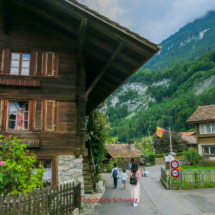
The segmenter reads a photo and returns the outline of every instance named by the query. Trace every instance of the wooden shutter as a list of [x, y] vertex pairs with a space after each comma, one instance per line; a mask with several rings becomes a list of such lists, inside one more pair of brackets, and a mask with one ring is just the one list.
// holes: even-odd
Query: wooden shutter
[[42, 76], [44, 71], [44, 63], [45, 57], [44, 59], [45, 53], [41, 52], [37, 52], [36, 55], [36, 68], [35, 75], [40, 76]]
[[76, 106], [75, 102], [58, 102], [57, 105], [57, 131], [62, 132], [70, 132], [75, 131], [76, 125]]
[[46, 101], [45, 114], [45, 131], [55, 131], [55, 125], [56, 127], [55, 122], [55, 101]]
[[10, 49], [5, 49], [4, 54], [4, 60], [3, 64], [4, 66], [3, 70], [3, 74], [10, 74], [10, 70], [11, 58], [11, 53]]
[[4, 63], [5, 55], [4, 57], [5, 53], [5, 50], [0, 49], [0, 74], [4, 73], [3, 72], [4, 67]]
[[34, 108], [34, 130], [42, 130], [42, 126], [43, 112], [43, 102], [39, 101], [35, 101]]
[[54, 76], [55, 74], [55, 53], [48, 52], [47, 54], [46, 52], [46, 75], [49, 76]]

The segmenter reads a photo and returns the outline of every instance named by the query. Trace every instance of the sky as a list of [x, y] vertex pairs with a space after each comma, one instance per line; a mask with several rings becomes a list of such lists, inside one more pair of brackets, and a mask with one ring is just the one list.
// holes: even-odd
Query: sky
[[116, 22], [123, 26], [128, 28], [132, 31], [139, 34], [152, 42], [159, 43], [173, 34], [188, 23], [193, 21], [198, 18], [205, 16], [206, 13], [211, 10], [215, 10], [215, 0], [77, 0], [83, 4]]

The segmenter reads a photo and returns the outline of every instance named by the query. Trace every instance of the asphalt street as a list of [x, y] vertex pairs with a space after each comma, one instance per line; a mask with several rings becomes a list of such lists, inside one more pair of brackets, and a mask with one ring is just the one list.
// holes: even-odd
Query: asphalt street
[[126, 189], [121, 189], [121, 180], [118, 181], [118, 189], [113, 189], [113, 180], [109, 174], [102, 174], [106, 182], [106, 190], [102, 198], [103, 199], [111, 198], [111, 202], [107, 203], [100, 203], [95, 206], [95, 214], [102, 215], [132, 215], [136, 214], [157, 215], [215, 215], [215, 189], [211, 188], [206, 189], [186, 190], [166, 190], [163, 186], [160, 181], [160, 170], [161, 166], [154, 166], [148, 168], [151, 174], [147, 177], [142, 177], [140, 182], [141, 184], [140, 198], [140, 202], [137, 207], [133, 207], [133, 204], [129, 202], [122, 202], [122, 199], [127, 199], [131, 198], [130, 191], [129, 180], [127, 180], [127, 185]]

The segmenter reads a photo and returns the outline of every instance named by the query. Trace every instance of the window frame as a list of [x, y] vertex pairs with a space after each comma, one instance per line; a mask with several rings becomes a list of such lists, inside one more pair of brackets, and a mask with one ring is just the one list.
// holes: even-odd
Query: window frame
[[[205, 123], [199, 124], [199, 133], [200, 135], [209, 134], [215, 134], [215, 132], [213, 132], [213, 124], [215, 127], [215, 122], [211, 123]], [[206, 127], [206, 125], [210, 125], [210, 128], [211, 132], [207, 132]], [[203, 127], [204, 129], [204, 133], [201, 132], [201, 128], [203, 128], [200, 126], [205, 126]]]
[[[18, 100], [7, 100], [7, 105], [6, 114], [7, 112], [6, 121], [6, 131], [9, 132], [28, 132], [32, 129], [29, 128], [31, 128], [30, 123], [31, 125], [31, 117], [30, 113], [32, 112], [31, 109], [31, 101], [29, 100], [22, 100], [22, 102], [26, 102], [24, 101], [28, 102], [28, 129], [22, 130], [9, 129], [9, 116], [10, 102], [15, 102]], [[17, 123], [17, 118], [16, 121]], [[24, 120], [23, 121], [24, 123]]]
[[[211, 155], [215, 155], [215, 153], [212, 154], [211, 151], [211, 147], [214, 147], [215, 149], [215, 145], [211, 146], [203, 146], [203, 155]], [[209, 148], [209, 153], [207, 154], [204, 152], [204, 148]]]
[[[10, 72], [9, 74], [13, 76], [28, 76], [26, 77], [30, 76], [31, 64], [31, 53], [29, 52], [22, 52], [16, 51], [18, 52], [14, 51], [11, 51], [10, 54]], [[20, 54], [19, 65], [19, 74], [11, 74], [12, 62], [12, 54]], [[22, 70], [22, 58], [23, 54], [28, 54], [30, 55], [29, 64], [29, 75], [23, 75], [21, 74]]]
[[51, 160], [51, 162], [52, 175], [51, 182], [52, 180], [51, 186], [57, 186], [58, 184], [58, 171], [57, 171], [58, 169], [57, 156], [39, 156], [39, 155], [35, 158], [38, 160]]

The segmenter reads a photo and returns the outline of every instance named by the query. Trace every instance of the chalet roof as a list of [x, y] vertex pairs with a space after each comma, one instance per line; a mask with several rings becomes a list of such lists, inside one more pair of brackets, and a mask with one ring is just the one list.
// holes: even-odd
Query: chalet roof
[[182, 132], [180, 133], [181, 135], [190, 136], [195, 134], [195, 131], [191, 132]]
[[118, 155], [120, 155], [124, 158], [139, 157], [143, 154], [138, 148], [134, 147], [134, 149], [129, 148], [128, 145], [129, 144], [111, 144], [113, 145], [106, 144], [106, 147], [111, 157], [116, 158], [117, 158]]
[[191, 132], [183, 132], [182, 134], [181, 132], [181, 136], [186, 142], [187, 140], [188, 144], [197, 144], [196, 136], [194, 135], [187, 135], [183, 133], [193, 133]]
[[20, 11], [25, 16], [27, 16], [42, 25], [52, 29], [53, 30], [66, 41], [72, 53], [77, 53], [78, 62], [82, 65], [85, 65], [86, 71], [86, 89], [87, 105], [86, 109], [88, 113], [95, 109], [133, 74], [161, 49], [161, 47], [140, 36], [115, 22], [114, 22], [74, 0], [42, 0], [38, 1], [32, 0], [10, 0], [15, 4], [16, 11]]
[[215, 105], [209, 105], [205, 106], [199, 106], [196, 111], [192, 114], [186, 122], [189, 123], [194, 123], [203, 121], [207, 121], [214, 120], [215, 122]]

